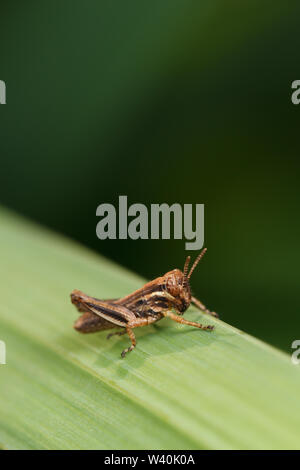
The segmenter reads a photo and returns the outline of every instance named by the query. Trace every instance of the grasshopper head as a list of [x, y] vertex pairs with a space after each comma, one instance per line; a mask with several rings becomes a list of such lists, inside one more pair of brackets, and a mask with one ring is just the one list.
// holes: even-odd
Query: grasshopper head
[[189, 282], [182, 271], [178, 269], [174, 269], [166, 274], [166, 289], [168, 293], [174, 297], [173, 307], [179, 314], [183, 314], [185, 310], [189, 307], [191, 300], [191, 292]]
[[207, 249], [205, 247], [197, 257], [192, 266], [189, 272], [188, 271], [190, 260], [190, 255], [186, 259], [183, 271], [176, 269], [169, 272], [165, 275], [166, 279], [166, 289], [170, 295], [174, 296], [174, 307], [179, 314], [183, 314], [190, 304], [191, 300], [191, 292], [190, 285], [189, 281], [192, 274], [197, 265], [205, 253]]

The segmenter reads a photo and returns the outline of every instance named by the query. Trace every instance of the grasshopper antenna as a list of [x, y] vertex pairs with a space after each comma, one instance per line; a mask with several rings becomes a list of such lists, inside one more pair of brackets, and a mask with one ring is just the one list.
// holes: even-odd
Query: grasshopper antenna
[[184, 279], [183, 277], [184, 281], [183, 279], [183, 285], [186, 285], [187, 281], [187, 277], [188, 269], [191, 257], [189, 256], [187, 256], [184, 266], [183, 273]]
[[183, 273], [183, 274], [185, 278], [187, 277], [188, 269], [191, 257], [189, 255], [186, 259], [184, 266]]
[[204, 255], [206, 253], [207, 249], [208, 248], [204, 248], [197, 257], [192, 266], [190, 270], [188, 276], [187, 274], [187, 279], [191, 279], [190, 278], [193, 272], [197, 265]]

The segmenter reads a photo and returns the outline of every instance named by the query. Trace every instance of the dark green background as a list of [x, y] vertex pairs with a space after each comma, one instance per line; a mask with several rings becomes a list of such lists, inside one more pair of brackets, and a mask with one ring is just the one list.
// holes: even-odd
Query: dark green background
[[247, 1], [136, 0], [132, 1], [90, 0], [6, 1], [1, 2], [0, 29], [0, 78], [7, 84], [7, 105], [0, 107], [1, 177], [1, 203], [76, 239], [148, 278], [153, 278], [174, 267], [181, 267], [185, 258], [184, 241], [99, 241], [96, 237], [96, 207], [103, 202], [117, 203], [119, 195], [128, 195], [129, 203], [205, 203], [205, 244], [210, 250], [193, 277], [194, 292], [210, 307], [219, 312], [224, 320], [288, 351], [293, 340], [300, 337], [299, 287], [300, 235], [299, 214], [299, 136], [300, 108], [291, 104], [291, 82], [300, 78], [299, 2]]

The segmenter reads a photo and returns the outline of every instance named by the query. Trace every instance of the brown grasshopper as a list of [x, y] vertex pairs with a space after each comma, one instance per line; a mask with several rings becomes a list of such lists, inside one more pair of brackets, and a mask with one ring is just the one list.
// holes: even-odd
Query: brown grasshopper
[[[122, 351], [121, 357], [125, 357], [126, 353], [132, 351], [136, 345], [136, 340], [133, 329], [154, 323], [166, 317], [179, 323], [196, 327], [205, 330], [213, 330], [214, 326], [210, 325], [204, 325], [186, 320], [181, 316], [192, 303], [205, 313], [218, 317], [216, 313], [208, 310], [199, 300], [192, 296], [189, 281], [194, 270], [206, 251], [205, 247], [196, 259], [189, 272], [190, 255], [186, 259], [183, 271], [175, 269], [148, 283], [128, 296], [118, 299], [101, 300], [89, 296], [78, 290], [74, 290], [71, 294], [71, 301], [82, 314], [74, 324], [74, 328], [80, 333], [90, 333], [122, 326], [122, 331], [109, 334], [107, 338], [115, 335], [122, 335], [127, 333], [131, 341], [131, 346]], [[172, 308], [177, 314], [172, 313]]]

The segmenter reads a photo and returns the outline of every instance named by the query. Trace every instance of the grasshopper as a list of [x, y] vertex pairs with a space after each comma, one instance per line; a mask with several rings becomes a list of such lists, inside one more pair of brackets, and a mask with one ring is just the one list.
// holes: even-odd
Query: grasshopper
[[207, 249], [205, 247], [195, 260], [189, 272], [190, 255], [186, 259], [183, 271], [174, 269], [146, 284], [141, 288], [123, 298], [102, 300], [89, 296], [78, 290], [74, 290], [71, 294], [71, 301], [82, 314], [74, 324], [74, 328], [80, 333], [90, 333], [119, 327], [123, 330], [108, 334], [107, 338], [116, 335], [122, 335], [127, 333], [131, 341], [131, 346], [125, 349], [121, 354], [122, 358], [136, 347], [136, 340], [133, 329], [154, 323], [165, 317], [179, 323], [196, 327], [203, 330], [213, 330], [214, 326], [210, 325], [204, 325], [184, 319], [182, 315], [192, 303], [205, 313], [217, 317], [217, 313], [209, 311], [202, 302], [192, 296], [190, 286], [191, 275]]

